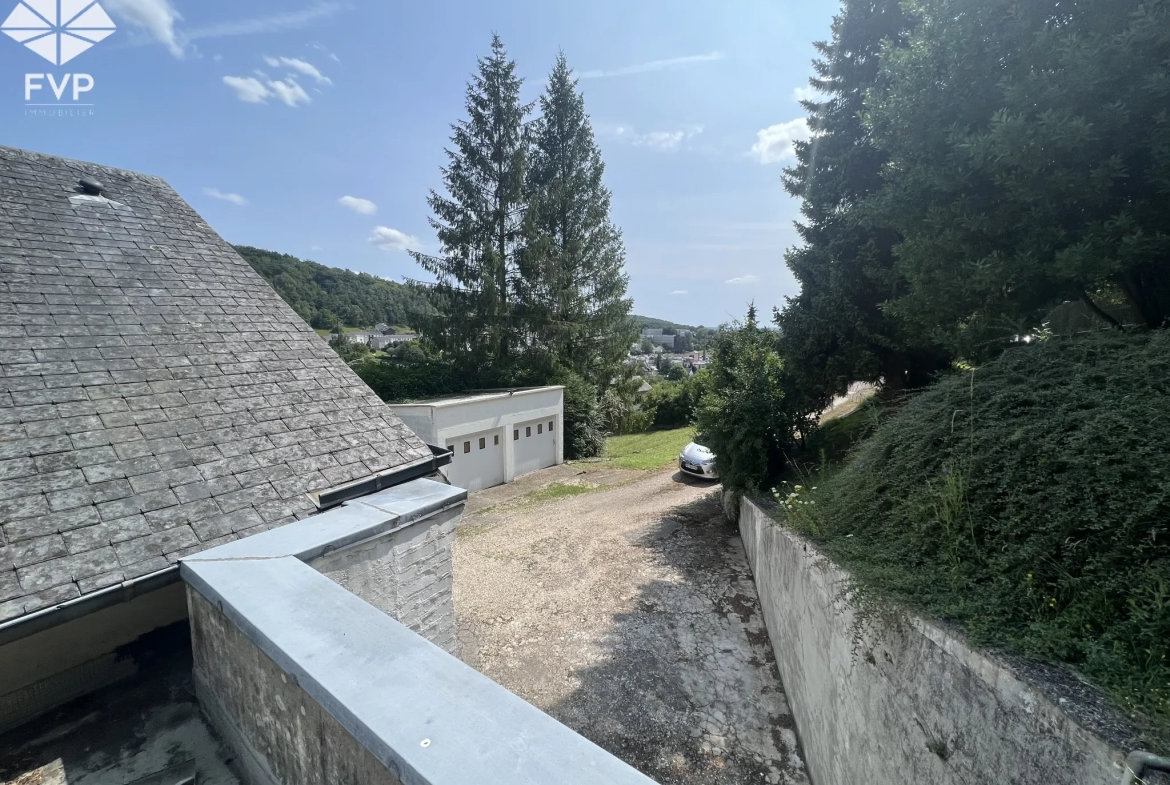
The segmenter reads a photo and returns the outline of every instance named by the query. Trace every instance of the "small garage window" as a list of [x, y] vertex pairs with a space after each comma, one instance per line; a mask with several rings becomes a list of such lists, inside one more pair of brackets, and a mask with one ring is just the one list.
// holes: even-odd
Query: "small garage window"
[[531, 427], [529, 426], [530, 427], [526, 427], [526, 432], [525, 434], [526, 438], [531, 436]]
[[514, 433], [514, 440], [518, 440], [519, 438], [519, 430], [515, 428]]
[[498, 446], [500, 442], [500, 438], [499, 434], [495, 434], [494, 437], [494, 446]]
[[538, 434], [544, 433], [543, 432], [543, 424], [538, 424], [537, 430]]
[[465, 443], [464, 441], [464, 446], [463, 452], [465, 453], [469, 453], [470, 451], [470, 441], [466, 441]]
[[479, 440], [479, 449], [482, 449], [481, 450], [486, 448], [486, 438], [484, 437], [480, 437]]
[[548, 425], [549, 425], [549, 431], [552, 432], [554, 427], [554, 422], [552, 421], [550, 421]]

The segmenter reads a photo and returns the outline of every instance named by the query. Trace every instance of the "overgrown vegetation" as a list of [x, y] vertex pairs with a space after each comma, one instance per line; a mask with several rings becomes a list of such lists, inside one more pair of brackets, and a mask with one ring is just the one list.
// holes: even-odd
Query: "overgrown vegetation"
[[[791, 505], [788, 524], [821, 541], [828, 556], [849, 568], [856, 581], [910, 608], [961, 625], [973, 641], [1072, 666], [1104, 688], [1164, 746], [1170, 742], [1170, 333], [1131, 334], [1107, 333], [1074, 339], [1054, 339], [1011, 351], [981, 368], [954, 374], [904, 404], [852, 453], [841, 469], [811, 476], [796, 498], [816, 503]], [[863, 410], [841, 420], [840, 431], [853, 433], [873, 415]]]

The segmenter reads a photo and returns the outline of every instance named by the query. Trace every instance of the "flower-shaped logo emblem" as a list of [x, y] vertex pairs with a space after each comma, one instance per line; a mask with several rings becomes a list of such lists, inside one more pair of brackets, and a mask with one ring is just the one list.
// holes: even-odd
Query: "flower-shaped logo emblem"
[[0, 26], [4, 33], [56, 65], [64, 64], [115, 32], [115, 24], [99, 4], [93, 0], [22, 0]]

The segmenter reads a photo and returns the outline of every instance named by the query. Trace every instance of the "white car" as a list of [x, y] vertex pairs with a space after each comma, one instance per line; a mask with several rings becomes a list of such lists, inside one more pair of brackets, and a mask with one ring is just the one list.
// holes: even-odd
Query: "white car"
[[683, 473], [702, 478], [715, 480], [719, 478], [716, 466], [715, 455], [706, 447], [691, 441], [681, 452], [679, 458], [679, 468]]

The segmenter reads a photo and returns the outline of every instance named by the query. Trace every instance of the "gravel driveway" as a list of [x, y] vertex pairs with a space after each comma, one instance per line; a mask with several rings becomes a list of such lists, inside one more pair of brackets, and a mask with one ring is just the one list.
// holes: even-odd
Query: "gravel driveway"
[[462, 658], [477, 669], [664, 785], [710, 783], [808, 783], [789, 712], [738, 533], [721, 513], [717, 488], [661, 471], [622, 485], [542, 503], [515, 500], [466, 517], [455, 546], [455, 598]]

